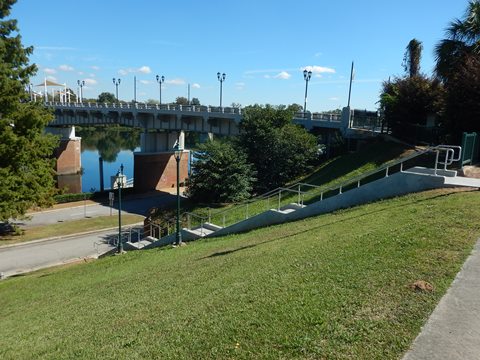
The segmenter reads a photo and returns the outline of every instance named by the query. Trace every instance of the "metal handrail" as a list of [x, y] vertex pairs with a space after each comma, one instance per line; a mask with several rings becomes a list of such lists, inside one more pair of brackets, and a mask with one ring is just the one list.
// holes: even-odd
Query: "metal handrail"
[[[200, 230], [203, 235], [203, 227], [205, 222], [210, 222], [212, 216], [223, 215], [223, 227], [225, 227], [225, 214], [246, 206], [247, 213], [246, 218], [248, 218], [248, 206], [253, 203], [263, 200], [269, 200], [278, 196], [278, 211], [281, 207], [281, 196], [282, 192], [288, 192], [298, 194], [298, 205], [303, 206], [305, 194], [313, 194], [320, 192], [320, 201], [322, 201], [325, 193], [338, 190], [338, 194], [342, 194], [344, 189], [349, 185], [354, 184], [359, 188], [362, 184], [362, 180], [384, 171], [386, 177], [391, 176], [390, 169], [400, 164], [400, 172], [403, 172], [403, 163], [430, 152], [436, 152], [435, 167], [435, 175], [437, 175], [436, 170], [439, 164], [446, 166], [460, 160], [462, 147], [458, 146], [439, 145], [414, 152], [414, 153], [386, 163], [377, 168], [332, 186], [321, 186], [301, 182], [295, 183], [287, 187], [279, 187], [260, 195], [237, 204], [227, 209], [223, 209], [212, 214], [210, 207], [207, 216], [202, 215], [191, 212], [184, 212], [181, 216], [187, 216], [187, 229], [191, 228], [190, 217], [195, 217], [201, 220]], [[445, 152], [445, 160], [441, 161], [439, 157], [440, 152]], [[314, 189], [307, 191], [301, 191], [302, 186], [310, 187]], [[167, 223], [175, 221], [175, 217], [167, 221]], [[455, 158], [455, 149], [459, 151]]]

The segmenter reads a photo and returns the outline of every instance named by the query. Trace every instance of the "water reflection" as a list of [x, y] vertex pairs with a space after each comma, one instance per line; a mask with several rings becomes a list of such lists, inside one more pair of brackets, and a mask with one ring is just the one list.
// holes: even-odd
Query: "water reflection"
[[103, 157], [103, 177], [105, 189], [110, 188], [111, 184], [110, 177], [116, 174], [121, 164], [124, 164], [124, 172], [128, 179], [133, 178], [133, 151], [140, 151], [140, 129], [129, 129], [112, 127], [78, 128], [76, 132], [78, 136], [82, 137], [82, 150], [81, 158], [83, 171], [81, 178], [82, 191], [87, 192], [100, 190], [100, 179], [99, 158]]

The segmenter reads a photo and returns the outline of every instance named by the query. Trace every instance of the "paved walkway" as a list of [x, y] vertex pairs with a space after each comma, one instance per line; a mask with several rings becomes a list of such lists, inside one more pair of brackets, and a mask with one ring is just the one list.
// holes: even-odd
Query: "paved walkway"
[[81, 235], [65, 237], [58, 239], [44, 241], [28, 242], [0, 248], [0, 272], [5, 277], [11, 276], [49, 267], [63, 264], [87, 258], [95, 258], [115, 248], [106, 241], [108, 235], [115, 234], [115, 230], [104, 231]]
[[428, 360], [432, 359], [453, 360], [480, 360], [480, 240], [479, 240], [470, 256], [467, 260], [451, 286], [434, 311], [409, 351], [404, 356], [403, 360]]

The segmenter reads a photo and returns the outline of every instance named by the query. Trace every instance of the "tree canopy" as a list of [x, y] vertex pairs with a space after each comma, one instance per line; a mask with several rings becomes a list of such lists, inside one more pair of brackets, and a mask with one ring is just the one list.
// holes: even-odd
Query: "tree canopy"
[[297, 107], [273, 106], [269, 105], [263, 106], [255, 105], [244, 108], [244, 117], [240, 124], [240, 133], [237, 140], [239, 145], [246, 152], [248, 161], [254, 165], [258, 180], [256, 186], [257, 190], [269, 190], [282, 185], [300, 175], [306, 173], [317, 156], [316, 138], [304, 129], [292, 123], [293, 115]]
[[195, 155], [197, 159], [192, 165], [192, 173], [187, 182], [187, 194], [194, 202], [215, 203], [235, 202], [243, 200], [249, 197], [255, 180], [253, 166], [247, 163], [246, 155], [242, 150], [237, 148], [230, 142], [224, 142], [213, 140], [201, 145]]
[[32, 205], [40, 206], [49, 205], [55, 192], [54, 169], [55, 160], [50, 157], [59, 141], [53, 136], [44, 134], [43, 129], [53, 118], [50, 112], [44, 109], [43, 105], [29, 102], [29, 95], [25, 90], [30, 77], [34, 75], [37, 69], [35, 65], [29, 63], [28, 57], [33, 52], [33, 47], [23, 47], [16, 20], [7, 18], [10, 14], [10, 10], [15, 0], [0, 1], [0, 221], [6, 222], [11, 218], [17, 218], [23, 216]]
[[116, 98], [114, 94], [109, 92], [101, 92], [103, 93], [99, 94], [98, 99], [97, 101], [101, 103], [114, 103], [116, 102]]

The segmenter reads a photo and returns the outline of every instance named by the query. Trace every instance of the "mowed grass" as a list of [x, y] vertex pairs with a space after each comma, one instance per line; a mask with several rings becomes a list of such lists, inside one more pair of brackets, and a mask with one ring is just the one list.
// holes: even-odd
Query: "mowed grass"
[[[50, 269], [0, 282], [0, 359], [253, 359], [398, 359], [405, 352], [463, 264], [480, 233], [480, 191], [458, 191], [450, 189], [414, 194], [238, 235], [197, 241], [183, 247], [134, 252], [66, 268]], [[408, 286], [418, 279], [432, 283], [435, 289], [432, 293], [414, 291]]]
[[[118, 226], [118, 216], [102, 216], [100, 217], [90, 218], [40, 226], [27, 228], [24, 231], [21, 235], [8, 235], [0, 237], [0, 246], [29, 241], [59, 236], [63, 236], [91, 231], [99, 230]], [[139, 215], [125, 214], [122, 217], [122, 225], [129, 225], [144, 221], [144, 217]]]

